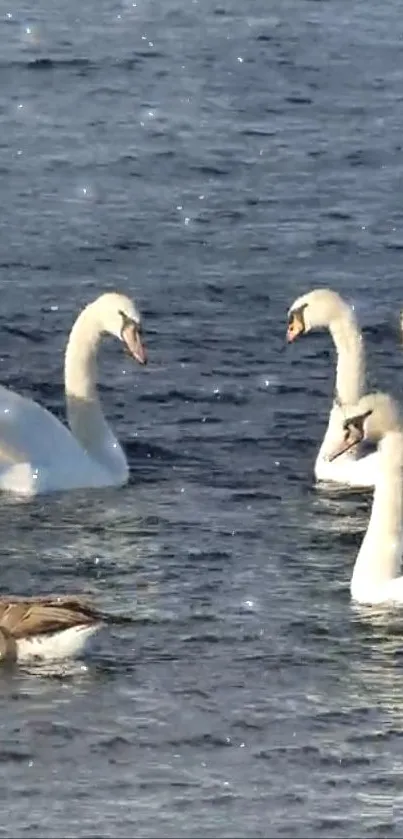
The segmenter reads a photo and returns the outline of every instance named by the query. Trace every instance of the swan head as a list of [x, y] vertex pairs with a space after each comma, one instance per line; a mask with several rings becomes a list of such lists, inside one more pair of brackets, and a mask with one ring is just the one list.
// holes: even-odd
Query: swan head
[[142, 365], [147, 364], [147, 353], [142, 338], [141, 317], [135, 304], [128, 296], [115, 292], [110, 292], [102, 295], [90, 305], [94, 312], [101, 331], [114, 336], [124, 343], [130, 355]]
[[401, 426], [400, 412], [397, 404], [391, 396], [384, 393], [379, 392], [363, 396], [356, 405], [348, 408], [344, 407], [345, 417], [343, 424], [344, 439], [339, 442], [328, 456], [328, 460], [332, 461], [365, 440], [377, 444], [387, 433], [400, 430]]
[[338, 293], [326, 288], [322, 289], [315, 289], [296, 299], [288, 311], [287, 334], [286, 332], [287, 341], [290, 343], [300, 336], [308, 333], [313, 330], [329, 327], [329, 324], [336, 320], [341, 314], [345, 312], [347, 305], [342, 299]]

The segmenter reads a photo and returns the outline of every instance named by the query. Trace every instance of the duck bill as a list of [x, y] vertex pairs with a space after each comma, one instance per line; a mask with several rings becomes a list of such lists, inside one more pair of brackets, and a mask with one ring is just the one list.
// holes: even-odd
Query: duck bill
[[336, 444], [332, 451], [327, 455], [327, 460], [331, 462], [340, 456], [344, 454], [353, 448], [361, 442], [362, 438], [360, 434], [349, 432], [348, 437], [338, 444]]
[[147, 352], [145, 346], [142, 341], [138, 330], [134, 327], [130, 325], [123, 330], [122, 337], [129, 353], [140, 365], [147, 365]]

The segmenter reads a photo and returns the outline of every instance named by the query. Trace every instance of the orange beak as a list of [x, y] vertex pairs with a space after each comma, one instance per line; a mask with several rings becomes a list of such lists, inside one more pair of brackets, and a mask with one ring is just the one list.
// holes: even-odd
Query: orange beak
[[334, 449], [327, 456], [327, 460], [330, 462], [348, 451], [361, 442], [363, 438], [361, 431], [354, 426], [350, 426], [345, 432], [344, 440], [335, 445]]
[[145, 347], [141, 340], [140, 334], [135, 324], [129, 323], [122, 331], [122, 338], [130, 355], [142, 365], [147, 365], [147, 352]]

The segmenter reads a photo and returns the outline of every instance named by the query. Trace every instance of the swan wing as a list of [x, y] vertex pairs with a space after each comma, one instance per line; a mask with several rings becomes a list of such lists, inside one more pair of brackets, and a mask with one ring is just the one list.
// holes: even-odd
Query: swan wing
[[35, 401], [0, 385], [0, 465], [20, 463], [29, 463], [35, 468], [50, 464], [60, 455], [61, 447], [65, 453], [69, 450], [71, 456], [73, 450], [78, 455], [83, 456], [83, 450], [72, 435], [68, 428], [61, 423], [55, 416]]
[[22, 396], [0, 385], [0, 490], [30, 496], [41, 493], [86, 487], [101, 487], [113, 483], [104, 469], [94, 462], [63, 423], [55, 416], [32, 399]]

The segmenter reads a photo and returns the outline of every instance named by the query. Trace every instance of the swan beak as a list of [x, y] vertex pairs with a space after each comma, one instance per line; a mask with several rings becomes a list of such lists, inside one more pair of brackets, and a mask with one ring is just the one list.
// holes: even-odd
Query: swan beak
[[331, 462], [357, 445], [363, 440], [363, 434], [358, 429], [352, 426], [347, 431], [346, 429], [344, 440], [334, 447], [334, 448], [327, 456], [327, 460]]
[[302, 316], [296, 312], [290, 314], [287, 328], [286, 337], [287, 342], [290, 343], [294, 341], [298, 336], [304, 333], [304, 324]]
[[126, 346], [129, 353], [136, 361], [142, 365], [147, 365], [147, 352], [145, 347], [141, 340], [140, 334], [135, 324], [130, 324], [124, 328], [122, 332], [122, 338]]

